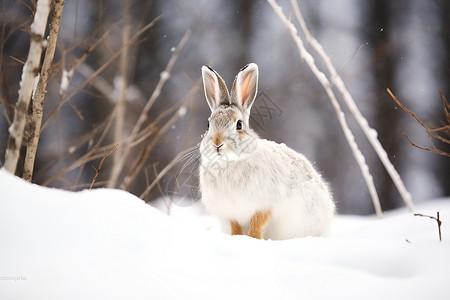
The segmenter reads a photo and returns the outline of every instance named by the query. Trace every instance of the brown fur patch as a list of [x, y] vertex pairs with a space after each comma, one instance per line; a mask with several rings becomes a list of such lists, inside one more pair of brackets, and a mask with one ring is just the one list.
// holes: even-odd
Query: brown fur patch
[[223, 133], [217, 132], [216, 132], [213, 137], [212, 139], [212, 143], [217, 147], [221, 145], [223, 143], [224, 139], [224, 138], [222, 134]]
[[265, 212], [256, 212], [253, 216], [251, 222], [249, 236], [254, 238], [261, 239], [262, 231], [262, 230], [264, 226], [267, 222], [271, 214], [270, 210]]
[[238, 222], [234, 220], [230, 220], [231, 231], [231, 235], [242, 235], [242, 228]]

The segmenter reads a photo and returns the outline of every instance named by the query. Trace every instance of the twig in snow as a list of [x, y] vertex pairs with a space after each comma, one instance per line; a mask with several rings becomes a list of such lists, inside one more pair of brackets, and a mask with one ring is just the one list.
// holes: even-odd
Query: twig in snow
[[92, 164], [92, 168], [96, 171], [96, 173], [93, 178], [93, 179], [89, 188], [89, 190], [91, 190], [97, 178], [100, 173], [100, 171], [104, 161], [108, 155], [109, 155], [117, 148], [118, 144], [117, 144], [107, 153], [105, 153], [99, 164], [98, 168], [95, 168]]
[[30, 27], [31, 35], [31, 41], [28, 56], [22, 72], [22, 76], [20, 84], [19, 94], [15, 110], [14, 119], [9, 129], [10, 134], [7, 145], [4, 168], [14, 174], [16, 170], [23, 138], [31, 96], [34, 85], [35, 78], [39, 69], [39, 66], [43, 49], [42, 41], [44, 40], [44, 35], [50, 8], [51, 0], [38, 0], [36, 6], [36, 11], [33, 22]]
[[439, 240], [442, 241], [441, 232], [441, 227], [442, 221], [440, 219], [440, 215], [438, 210], [437, 215], [437, 217], [431, 216], [421, 214], [417, 213], [413, 215], [416, 216], [426, 217], [435, 220], [437, 222], [439, 235]]
[[53, 7], [53, 11], [51, 19], [47, 48], [45, 53], [38, 84], [33, 97], [32, 106], [32, 112], [31, 119], [32, 125], [30, 142], [28, 144], [25, 158], [23, 174], [22, 177], [27, 181], [31, 182], [33, 174], [35, 160], [37, 148], [39, 141], [42, 121], [43, 113], [44, 98], [46, 91], [48, 82], [50, 75], [50, 71], [55, 53], [59, 30], [61, 21], [61, 17], [64, 4], [64, 0], [55, 0]]
[[[306, 62], [308, 66], [319, 81], [326, 92], [335, 110], [337, 117], [348, 143], [357, 162], [360, 168], [367, 185], [374, 204], [375, 210], [379, 218], [382, 218], [382, 211], [380, 203], [373, 180], [373, 178], [369, 171], [369, 167], [366, 163], [363, 155], [359, 149], [353, 134], [348, 125], [343, 112], [331, 87], [331, 83], [323, 72], [319, 70], [314, 61], [314, 59], [304, 46], [303, 42], [297, 33], [297, 29], [295, 27], [286, 17], [283, 13], [281, 7], [277, 4], [275, 0], [267, 0], [288, 30], [296, 45], [299, 51], [300, 57]], [[325, 62], [331, 64], [331, 63], [327, 55]], [[305, 34], [310, 35], [309, 31], [306, 29]], [[315, 43], [318, 44], [317, 40]]]

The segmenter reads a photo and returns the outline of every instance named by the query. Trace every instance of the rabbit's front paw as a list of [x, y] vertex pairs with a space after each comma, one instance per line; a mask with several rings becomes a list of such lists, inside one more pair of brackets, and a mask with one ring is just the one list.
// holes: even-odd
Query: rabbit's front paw
[[242, 235], [242, 228], [240, 224], [236, 221], [234, 220], [230, 220], [231, 231], [231, 235]]
[[264, 226], [267, 222], [272, 212], [268, 211], [264, 211], [266, 212], [257, 211], [253, 216], [251, 220], [251, 222], [249, 236], [257, 239], [261, 239], [262, 231]]

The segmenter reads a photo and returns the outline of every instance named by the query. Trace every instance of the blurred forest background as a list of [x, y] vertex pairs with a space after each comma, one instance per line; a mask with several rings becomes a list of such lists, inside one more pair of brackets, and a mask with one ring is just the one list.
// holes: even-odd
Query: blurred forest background
[[[262, 137], [286, 144], [309, 158], [331, 184], [340, 213], [371, 214], [374, 210], [367, 188], [337, 120], [335, 113], [322, 87], [299, 56], [298, 51], [287, 31], [268, 3], [262, 0], [242, 1], [172, 0], [137, 1], [117, 0], [73, 0], [65, 2], [56, 53], [44, 105], [44, 120], [33, 179], [34, 183], [71, 190], [88, 188], [104, 155], [118, 142], [119, 146], [105, 159], [94, 187], [115, 186], [140, 195], [165, 168], [167, 172], [145, 198], [149, 201], [158, 197], [185, 197], [182, 206], [199, 199], [196, 156], [179, 160], [183, 151], [198, 144], [205, 130], [209, 113], [200, 79], [202, 65], [208, 64], [218, 71], [229, 85], [241, 67], [252, 61], [260, 65], [259, 96], [255, 103], [251, 124]], [[401, 132], [405, 131], [415, 143], [425, 146], [430, 145], [426, 132], [405, 112], [396, 105], [386, 91], [389, 87], [399, 99], [425, 122], [437, 125], [444, 116], [439, 91], [450, 99], [450, 0], [367, 0], [306, 0], [298, 2], [311, 31], [328, 53], [361, 111], [372, 127], [378, 131], [378, 137], [416, 202], [432, 198], [450, 195], [450, 158], [411, 147]], [[29, 30], [36, 1], [22, 0], [4, 0], [1, 5], [0, 118], [0, 163], [4, 163], [9, 126], [13, 118], [23, 64], [27, 56], [30, 40]], [[348, 121], [367, 160], [384, 210], [403, 206], [401, 198], [372, 148], [354, 120], [350, 116]], [[129, 136], [151, 95], [153, 104], [144, 119], [137, 138]], [[119, 137], [115, 132], [117, 102], [124, 106], [124, 116]], [[116, 180], [110, 182], [114, 168], [127, 150], [131, 149]], [[129, 43], [123, 43], [159, 16], [154, 26]], [[290, 1], [279, 1], [285, 14], [289, 14]], [[70, 78], [68, 89], [60, 91], [61, 83]], [[171, 58], [174, 63], [170, 72], [164, 71]], [[186, 42], [180, 52], [177, 47], [184, 36]], [[15, 174], [21, 175], [20, 166]]]

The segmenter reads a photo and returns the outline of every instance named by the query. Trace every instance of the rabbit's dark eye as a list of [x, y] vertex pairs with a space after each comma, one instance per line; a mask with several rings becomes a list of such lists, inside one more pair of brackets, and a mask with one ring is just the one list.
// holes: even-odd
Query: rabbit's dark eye
[[209, 120], [207, 123], [207, 126], [208, 130], [210, 125], [209, 124]]
[[238, 130], [242, 130], [242, 121], [240, 120], [238, 120], [236, 124], [236, 129]]

